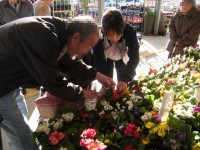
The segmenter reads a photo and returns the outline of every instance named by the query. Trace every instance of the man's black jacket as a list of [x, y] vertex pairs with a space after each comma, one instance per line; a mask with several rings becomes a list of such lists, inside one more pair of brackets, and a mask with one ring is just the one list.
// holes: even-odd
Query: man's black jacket
[[0, 27], [0, 97], [4, 96], [13, 90], [19, 87], [24, 85], [33, 87], [36, 83], [43, 86], [49, 93], [55, 96], [71, 101], [75, 101], [82, 97], [83, 93], [81, 87], [75, 84], [83, 84], [95, 79], [96, 74], [96, 70], [83, 64], [81, 60], [76, 59], [72, 59], [69, 55], [65, 54], [58, 62], [57, 59], [59, 54], [67, 42], [67, 22], [58, 18], [52, 17], [27, 17], [9, 23]]

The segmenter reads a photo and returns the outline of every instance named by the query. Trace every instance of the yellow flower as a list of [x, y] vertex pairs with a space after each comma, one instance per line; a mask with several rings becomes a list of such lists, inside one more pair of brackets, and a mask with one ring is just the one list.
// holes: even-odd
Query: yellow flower
[[146, 145], [146, 144], [150, 143], [150, 139], [147, 137], [142, 139], [142, 143]]
[[111, 141], [108, 139], [107, 139], [103, 142], [106, 144], [110, 143]]
[[200, 142], [198, 142], [192, 150], [200, 150]]
[[163, 137], [167, 134], [166, 133], [164, 129], [160, 128], [158, 131], [158, 136]]
[[160, 93], [161, 98], [164, 93], [164, 90], [161, 90]]
[[141, 132], [141, 130], [139, 126], [136, 131], [139, 132]]
[[154, 134], [158, 132], [157, 131], [160, 129], [157, 127], [154, 128], [149, 131], [150, 134]]
[[168, 130], [169, 128], [169, 126], [165, 123], [167, 122], [162, 122], [161, 124], [160, 122], [160, 126], [159, 124], [160, 128], [161, 128], [165, 130]]
[[145, 127], [149, 129], [153, 127], [152, 126], [155, 124], [151, 122], [149, 122], [145, 124]]
[[151, 114], [154, 115], [157, 113], [155, 111], [151, 111]]
[[198, 78], [195, 83], [200, 84], [200, 78]]
[[126, 94], [130, 94], [130, 91], [127, 89], [123, 90], [123, 91], [121, 95]]
[[197, 73], [193, 75], [195, 79], [196, 78], [199, 78], [200, 77], [200, 73]]

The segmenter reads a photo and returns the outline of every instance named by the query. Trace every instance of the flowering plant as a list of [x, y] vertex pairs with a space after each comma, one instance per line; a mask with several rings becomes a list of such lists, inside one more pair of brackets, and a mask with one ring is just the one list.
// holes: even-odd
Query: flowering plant
[[[93, 101], [86, 101], [85, 105], [66, 105], [63, 109], [63, 114], [52, 119], [49, 119], [40, 123], [33, 135], [42, 147], [42, 149], [49, 150], [75, 150], [79, 149], [98, 150], [128, 150], [159, 149], [166, 150], [175, 149], [179, 150], [198, 149], [200, 148], [199, 138], [200, 120], [200, 108], [198, 105], [198, 98], [194, 96], [195, 94], [195, 89], [200, 83], [200, 65], [199, 56], [192, 57], [192, 50], [189, 56], [187, 55], [182, 57], [176, 56], [171, 62], [167, 62], [159, 69], [150, 68], [148, 75], [141, 75], [138, 80], [133, 80], [129, 85], [128, 89], [120, 93], [113, 93], [112, 90], [107, 91], [103, 96]], [[160, 111], [163, 100], [163, 95], [170, 90], [176, 91], [173, 98], [173, 104], [170, 108], [168, 116], [165, 120], [161, 120], [160, 115]]]

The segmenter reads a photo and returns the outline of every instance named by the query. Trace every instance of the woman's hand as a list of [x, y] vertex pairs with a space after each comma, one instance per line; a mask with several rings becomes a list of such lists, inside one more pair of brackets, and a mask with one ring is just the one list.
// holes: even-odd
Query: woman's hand
[[118, 81], [117, 88], [116, 90], [119, 92], [123, 91], [123, 90], [127, 89], [127, 83], [123, 81]]
[[96, 78], [98, 81], [99, 82], [106, 88], [113, 88], [117, 85], [116, 84], [113, 80], [113, 79], [98, 72], [97, 71]]

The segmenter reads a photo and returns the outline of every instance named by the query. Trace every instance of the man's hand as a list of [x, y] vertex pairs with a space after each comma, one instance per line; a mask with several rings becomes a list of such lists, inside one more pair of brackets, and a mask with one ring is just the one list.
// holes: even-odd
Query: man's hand
[[98, 81], [99, 82], [106, 88], [113, 88], [117, 85], [116, 84], [113, 80], [113, 79], [102, 74], [98, 72], [97, 71], [96, 78]]
[[179, 44], [177, 40], [175, 44], [177, 47]]
[[117, 87], [117, 91], [120, 92], [126, 89], [127, 89], [127, 83], [123, 81], [118, 81]]
[[84, 99], [89, 99], [93, 100], [98, 97], [102, 95], [100, 92], [98, 92], [91, 90], [83, 90], [84, 95], [83, 96]]

